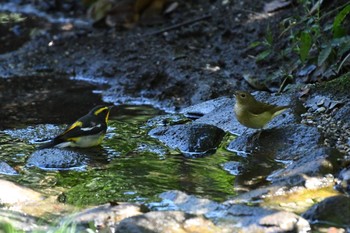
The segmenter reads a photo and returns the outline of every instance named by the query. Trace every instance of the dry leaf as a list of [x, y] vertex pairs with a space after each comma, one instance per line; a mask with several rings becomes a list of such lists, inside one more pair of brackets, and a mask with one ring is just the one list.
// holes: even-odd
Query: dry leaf
[[165, 6], [166, 0], [124, 0], [120, 1], [112, 0], [99, 0], [90, 6], [88, 11], [88, 15], [97, 23], [102, 21], [107, 25], [111, 27], [119, 27], [130, 28], [139, 22], [142, 17], [142, 22], [151, 21], [155, 19], [159, 19], [162, 14], [163, 10]]
[[264, 8], [264, 12], [268, 13], [276, 11], [286, 7], [290, 5], [292, 2], [288, 0], [289, 1], [285, 0], [275, 0], [271, 2], [265, 4]]
[[243, 74], [243, 79], [251, 86], [255, 89], [260, 90], [266, 90], [268, 89], [265, 84], [266, 83], [262, 83], [261, 80], [258, 79], [254, 77], [250, 74], [246, 73], [247, 74]]
[[164, 12], [164, 14], [168, 14], [174, 11], [179, 5], [179, 4], [178, 2], [174, 2], [170, 4], [168, 5], [170, 6], [167, 6]]
[[114, 1], [112, 0], [101, 0], [94, 2], [89, 8], [87, 13], [89, 18], [91, 18], [96, 22], [104, 18], [110, 10], [111, 10], [114, 3]]

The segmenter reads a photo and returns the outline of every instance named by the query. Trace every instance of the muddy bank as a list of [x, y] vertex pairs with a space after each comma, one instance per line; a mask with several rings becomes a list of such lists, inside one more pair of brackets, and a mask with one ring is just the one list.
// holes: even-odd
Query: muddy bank
[[[136, 27], [131, 30], [117, 30], [106, 28], [94, 28], [90, 25], [81, 25], [77, 20], [85, 19], [83, 15], [77, 15], [77, 19], [63, 23], [58, 20], [54, 22], [24, 13], [23, 17], [30, 18], [35, 22], [28, 25], [20, 25], [39, 32], [23, 39], [23, 44], [13, 51], [7, 51], [0, 56], [0, 77], [34, 76], [44, 73], [51, 75], [64, 74], [75, 77], [81, 77], [86, 80], [99, 82], [99, 78], [103, 78], [113, 87], [104, 94], [116, 101], [120, 100], [124, 97], [131, 97], [141, 101], [149, 100], [169, 108], [186, 106], [224, 95], [232, 95], [234, 89], [248, 89], [248, 84], [243, 80], [242, 75], [247, 72], [261, 74], [261, 70], [247, 52], [247, 49], [252, 42], [260, 40], [265, 29], [265, 20], [255, 21], [254, 17], [260, 14], [262, 3], [252, 5], [249, 1], [243, 2], [223, 4], [219, 1], [212, 3], [208, 1], [198, 1], [191, 4], [181, 4], [171, 17], [163, 19], [162, 24], [149, 27]], [[206, 14], [211, 16], [195, 23], [158, 34], [151, 34], [160, 28], [200, 17]], [[9, 35], [11, 25], [1, 24], [6, 30]], [[72, 25], [68, 30], [63, 26]], [[29, 32], [21, 31], [22, 35]], [[276, 15], [276, 20], [281, 16]], [[240, 9], [251, 9], [246, 11]]]

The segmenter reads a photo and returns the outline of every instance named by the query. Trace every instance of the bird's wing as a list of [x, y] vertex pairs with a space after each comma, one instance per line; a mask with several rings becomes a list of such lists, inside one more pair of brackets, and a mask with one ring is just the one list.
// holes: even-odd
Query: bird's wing
[[63, 133], [56, 137], [56, 138], [64, 140], [66, 140], [70, 138], [74, 138], [82, 136], [91, 135], [96, 134], [107, 129], [107, 126], [104, 124], [97, 124], [93, 122], [89, 121], [86, 121], [90, 123], [89, 124], [85, 124], [82, 122], [86, 122], [84, 118], [84, 117], [78, 120], [68, 127], [67, 128]]
[[279, 106], [264, 103], [260, 103], [262, 104], [259, 104], [259, 106], [255, 106], [252, 108], [248, 110], [253, 114], [258, 115], [263, 113], [267, 111], [270, 111]]
[[253, 114], [258, 115], [259, 115], [263, 113], [268, 111], [274, 113], [272, 112], [278, 113], [274, 115], [277, 115], [285, 110], [291, 106], [281, 106], [270, 104], [259, 102], [262, 103], [258, 106], [253, 106], [255, 107], [248, 110]]

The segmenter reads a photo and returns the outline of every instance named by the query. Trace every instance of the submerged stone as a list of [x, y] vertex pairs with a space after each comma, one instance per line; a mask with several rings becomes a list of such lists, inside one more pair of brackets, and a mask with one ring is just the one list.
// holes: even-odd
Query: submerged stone
[[322, 223], [335, 224], [342, 227], [350, 227], [350, 197], [341, 195], [330, 197], [325, 199], [319, 203], [313, 206], [303, 214], [303, 217], [310, 221], [314, 223], [318, 222]]
[[0, 162], [0, 174], [11, 175], [18, 175], [18, 172], [15, 170], [9, 165], [5, 162]]
[[49, 232], [49, 225], [44, 219], [40, 218], [23, 213], [19, 211], [15, 211], [6, 209], [0, 209], [0, 232], [8, 233], [9, 232]]
[[36, 203], [39, 202], [45, 198], [41, 194], [30, 189], [9, 181], [3, 180], [0, 179], [0, 190], [6, 190], [6, 192], [0, 192], [0, 205], [15, 205], [26, 204], [34, 202]]
[[189, 121], [190, 120], [182, 115], [168, 114], [164, 115], [156, 116], [148, 120], [146, 124], [148, 127], [165, 126], [177, 124], [183, 124]]
[[158, 139], [169, 147], [173, 149], [179, 149], [183, 153], [190, 156], [197, 155], [203, 155], [214, 152], [221, 142], [222, 139], [225, 134], [225, 132], [219, 128], [211, 125], [203, 124], [185, 124], [183, 125], [176, 125], [156, 128], [150, 131], [149, 135]]
[[37, 167], [44, 170], [79, 170], [83, 169], [85, 165], [84, 156], [81, 154], [74, 151], [59, 149], [55, 148], [46, 149], [38, 150], [31, 154], [27, 162], [26, 167]]
[[100, 230], [105, 229], [109, 226], [113, 226], [123, 219], [142, 214], [142, 206], [137, 204], [125, 203], [115, 203], [113, 204], [107, 204], [101, 205], [83, 210], [78, 213], [68, 216], [62, 220], [63, 225], [66, 222], [71, 222], [78, 225], [85, 225], [90, 223], [94, 223], [94, 226]]
[[163, 211], [161, 212], [150, 212], [143, 215], [136, 216], [128, 218], [120, 222], [117, 226], [115, 232], [118, 233], [163, 233], [167, 232], [178, 233], [191, 233], [195, 232], [208, 233], [219, 233], [223, 232], [220, 228], [214, 225], [213, 222], [202, 217], [188, 214], [178, 211]]
[[234, 151], [242, 151], [248, 153], [247, 160], [262, 160], [265, 156], [272, 161], [281, 162], [284, 168], [271, 167], [267, 180], [273, 183], [295, 184], [300, 184], [305, 181], [302, 174], [312, 176], [323, 175], [337, 171], [339, 166], [338, 159], [342, 156], [336, 149], [328, 148], [322, 145], [323, 136], [315, 127], [311, 127], [300, 124], [292, 124], [284, 127], [263, 130], [259, 133], [242, 135], [230, 143], [227, 150]]
[[199, 215], [203, 215], [210, 220], [215, 223], [215, 227], [217, 227], [217, 232], [307, 232], [311, 229], [309, 223], [303, 218], [291, 212], [272, 210], [259, 207], [255, 207], [239, 204], [222, 204], [206, 199], [198, 198], [193, 195], [188, 195], [180, 191], [168, 191], [161, 194], [160, 195], [164, 202], [167, 202], [171, 208], [177, 207], [177, 210], [180, 210], [187, 214]]
[[224, 170], [228, 172], [232, 175], [236, 175], [235, 176], [239, 174], [241, 169], [242, 169], [242, 164], [240, 162], [234, 161], [230, 161], [228, 162], [227, 162], [221, 165], [221, 166]]
[[342, 169], [338, 177], [338, 181], [335, 187], [337, 190], [350, 195], [350, 165], [349, 167]]
[[189, 195], [183, 192], [175, 190], [171, 190], [173, 191], [168, 191], [160, 194], [159, 197], [163, 199], [163, 200], [170, 201], [175, 205], [181, 210], [187, 213], [200, 215], [202, 214], [207, 215], [214, 211], [220, 210], [221, 205], [218, 203], [209, 199], [199, 198], [193, 195]]
[[300, 184], [306, 181], [304, 175], [311, 176], [323, 176], [330, 173], [334, 173], [338, 171], [339, 167], [338, 161], [341, 155], [336, 149], [322, 147], [311, 151], [303, 156], [305, 157], [297, 157], [297, 159], [289, 163], [286, 167], [279, 170], [269, 176], [268, 180], [272, 182], [272, 183], [281, 182], [288, 184]]

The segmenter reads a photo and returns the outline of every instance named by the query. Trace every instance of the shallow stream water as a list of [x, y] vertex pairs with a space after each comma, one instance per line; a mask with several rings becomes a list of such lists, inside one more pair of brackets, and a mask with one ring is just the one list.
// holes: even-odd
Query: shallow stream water
[[58, 195], [61, 201], [75, 205], [92, 205], [104, 203], [111, 201], [120, 201], [143, 202], [154, 201], [160, 193], [170, 190], [180, 190], [190, 194], [194, 194], [214, 200], [223, 201], [235, 194], [233, 185], [235, 177], [231, 175], [220, 166], [233, 158], [234, 154], [225, 150], [224, 145], [214, 154], [199, 158], [190, 158], [186, 157], [176, 150], [170, 150], [160, 142], [148, 136], [148, 132], [157, 121], [148, 121], [153, 117], [165, 114], [161, 111], [148, 106], [122, 105], [115, 108], [110, 117], [109, 126], [106, 137], [101, 146], [102, 147], [74, 150], [85, 155], [86, 163], [84, 167], [66, 171], [50, 170], [44, 170], [34, 167], [26, 167], [26, 160], [36, 149], [35, 141], [49, 133], [60, 131], [65, 126], [49, 125], [31, 125], [21, 128], [4, 130], [1, 135], [2, 140], [0, 157], [0, 161], [5, 161], [20, 173], [14, 176], [2, 175], [5, 179], [9, 179], [49, 195]]

